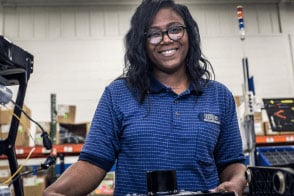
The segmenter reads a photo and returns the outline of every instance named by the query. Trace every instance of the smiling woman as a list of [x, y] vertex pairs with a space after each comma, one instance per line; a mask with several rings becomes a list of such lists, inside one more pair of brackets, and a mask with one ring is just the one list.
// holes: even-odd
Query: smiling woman
[[183, 92], [188, 88], [190, 82], [186, 73], [185, 61], [188, 51], [189, 46], [188, 39], [188, 35], [184, 33], [185, 29], [184, 27], [185, 25], [184, 20], [173, 9], [169, 8], [165, 8], [158, 11], [158, 13], [154, 17], [147, 34], [147, 52], [150, 59], [153, 63], [153, 73], [156, 79], [166, 86], [169, 86], [173, 88], [179, 88], [181, 85], [181, 91], [177, 91], [178, 95]]
[[244, 157], [233, 96], [229, 90], [222, 84], [212, 80], [213, 72], [207, 71], [211, 64], [202, 56], [198, 26], [186, 6], [175, 3], [171, 0], [143, 0], [132, 17], [131, 26], [125, 38], [125, 65], [123, 75], [107, 86], [100, 100], [95, 112], [87, 139], [79, 157], [79, 161], [66, 170], [60, 178], [46, 190], [44, 195], [58, 194], [77, 195], [84, 195], [88, 193], [100, 183], [107, 171], [111, 169], [112, 165], [116, 162], [116, 178], [114, 195], [141, 194], [147, 194], [146, 175], [147, 171], [170, 170], [176, 170], [178, 190], [195, 191], [232, 191], [241, 195], [245, 185], [245, 175]]

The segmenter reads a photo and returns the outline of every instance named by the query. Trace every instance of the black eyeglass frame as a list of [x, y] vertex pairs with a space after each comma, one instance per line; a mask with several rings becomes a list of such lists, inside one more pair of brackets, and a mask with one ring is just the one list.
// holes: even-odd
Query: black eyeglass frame
[[[161, 30], [157, 31], [161, 33], [161, 37], [160, 41], [159, 41], [156, 43], [152, 43], [151, 40], [152, 34], [151, 34], [147, 32], [145, 32], [145, 34], [147, 38], [149, 43], [153, 45], [157, 45], [161, 43], [164, 38], [164, 35], [167, 35], [168, 36], [170, 40], [177, 41], [181, 39], [184, 35], [185, 32], [183, 31], [188, 28], [182, 25], [179, 25], [170, 27], [165, 31], [159, 31]], [[170, 34], [169, 36], [169, 31], [173, 30], [173, 28], [177, 28], [180, 27], [183, 33], [179, 38], [175, 39], [171, 38]]]

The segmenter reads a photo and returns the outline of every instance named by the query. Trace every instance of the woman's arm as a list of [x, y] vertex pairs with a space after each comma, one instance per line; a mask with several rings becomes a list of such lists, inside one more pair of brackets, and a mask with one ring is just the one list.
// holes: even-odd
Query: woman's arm
[[43, 196], [51, 196], [74, 195], [85, 195], [89, 193], [95, 189], [100, 183], [103, 179], [106, 174], [106, 171], [90, 163], [83, 161], [78, 161], [70, 166], [58, 179], [43, 192]]
[[247, 182], [245, 177], [246, 167], [244, 164], [238, 163], [234, 163], [229, 165], [222, 171], [222, 172], [220, 175], [221, 184], [214, 189], [214, 191], [219, 192], [231, 191], [236, 193], [240, 196], [242, 195], [244, 189], [245, 189]]

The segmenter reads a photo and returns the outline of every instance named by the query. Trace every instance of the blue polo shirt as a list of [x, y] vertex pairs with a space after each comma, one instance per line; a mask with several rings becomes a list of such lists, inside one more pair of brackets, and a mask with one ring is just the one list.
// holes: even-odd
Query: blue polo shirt
[[151, 85], [151, 89], [144, 102], [140, 104], [129, 89], [124, 78], [112, 82], [105, 90], [100, 100], [94, 115], [90, 130], [83, 148], [80, 154], [79, 160], [87, 161], [109, 171], [116, 160], [115, 195], [125, 195], [129, 193], [146, 193], [146, 171], [163, 170], [176, 170], [178, 190], [195, 191], [208, 190], [215, 187], [220, 183], [218, 174], [227, 164], [237, 162], [244, 162], [244, 156], [242, 152], [242, 145], [233, 96], [225, 86], [215, 81], [210, 81], [202, 90], [201, 96], [191, 87], [178, 96], [172, 90], [153, 79]]

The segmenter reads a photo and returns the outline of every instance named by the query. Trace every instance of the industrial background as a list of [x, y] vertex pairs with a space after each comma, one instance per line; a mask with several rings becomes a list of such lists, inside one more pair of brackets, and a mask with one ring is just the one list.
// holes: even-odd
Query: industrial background
[[[98, 101], [106, 85], [122, 73], [124, 50], [124, 43], [123, 38], [129, 27], [130, 17], [141, 0], [24, 0], [0, 0], [0, 33], [16, 44], [34, 55], [34, 71], [31, 76], [26, 93], [25, 103], [32, 111], [32, 116], [39, 121], [50, 121], [50, 94], [55, 93], [58, 104], [72, 104], [77, 106], [76, 122], [90, 121]], [[256, 95], [257, 99], [272, 97], [293, 97], [294, 93], [293, 57], [294, 35], [294, 1], [286, 0], [249, 0], [245, 1], [237, 0], [178, 0], [178, 2], [188, 5], [199, 26], [202, 40], [203, 53], [212, 62], [216, 75], [216, 79], [230, 88], [234, 95], [242, 95], [242, 89], [243, 77], [241, 60], [244, 55], [248, 57], [250, 69], [250, 74], [254, 76]], [[241, 43], [236, 12], [236, 5], [243, 5], [246, 36], [245, 42]]]
[[[17, 110], [16, 104], [1, 103], [0, 112], [0, 195], [2, 190], [2, 183], [6, 185], [12, 173], [16, 173], [19, 164], [24, 164], [26, 173], [36, 168], [53, 154], [57, 159], [46, 172], [27, 176], [18, 173], [14, 184], [16, 194], [22, 192], [20, 187], [24, 186], [24, 196], [41, 195], [45, 187], [58, 177], [68, 166], [77, 161], [96, 107], [102, 93], [107, 85], [122, 74], [124, 59], [124, 36], [129, 29], [131, 17], [141, 0], [0, 0], [0, 41], [5, 42], [3, 36], [17, 46], [31, 53], [34, 57], [33, 72], [30, 76], [25, 94], [23, 110], [33, 119], [40, 123], [53, 141], [53, 147], [50, 151], [42, 141], [42, 130], [23, 115], [18, 120], [12, 116]], [[261, 191], [275, 195], [282, 187], [285, 194], [294, 193], [294, 117], [293, 113], [294, 99], [294, 0], [175, 0], [187, 5], [198, 24], [200, 31], [202, 52], [211, 63], [215, 71], [216, 79], [226, 85], [233, 93], [236, 103], [244, 152], [252, 181], [248, 182], [250, 192]], [[247, 57], [249, 64], [249, 76], [253, 76], [255, 88], [255, 102], [245, 101], [249, 96], [243, 90], [244, 80], [242, 62]], [[103, 181], [90, 195], [112, 195], [115, 178], [115, 164]], [[243, 5], [246, 39], [241, 42], [237, 14], [237, 5]], [[13, 60], [3, 46], [0, 50], [0, 69], [13, 68], [4, 64]], [[12, 89], [14, 101], [22, 87], [27, 85], [0, 86], [3, 89]], [[277, 130], [273, 124], [276, 118], [282, 119], [281, 130]], [[292, 163], [292, 171], [278, 167]], [[260, 169], [257, 166], [279, 166]], [[253, 105], [253, 114], [246, 110]], [[21, 175], [23, 182], [17, 179]], [[16, 134], [16, 139], [10, 136]], [[11, 190], [6, 190], [9, 196]], [[268, 103], [263, 105], [264, 100]]]

